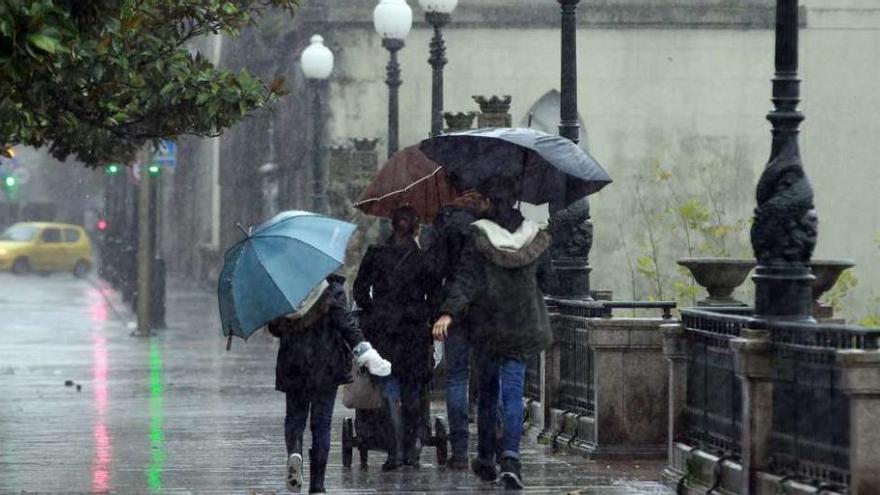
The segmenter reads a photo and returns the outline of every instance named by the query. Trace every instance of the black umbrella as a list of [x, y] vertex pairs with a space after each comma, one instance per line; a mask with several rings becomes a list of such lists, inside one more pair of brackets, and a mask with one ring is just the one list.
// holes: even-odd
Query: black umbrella
[[444, 134], [424, 140], [420, 146], [423, 153], [443, 167], [458, 190], [477, 189], [491, 178], [506, 177], [518, 181], [518, 200], [538, 205], [551, 202], [563, 207], [600, 190], [613, 181], [599, 163], [573, 142], [562, 137], [524, 128], [484, 128]]

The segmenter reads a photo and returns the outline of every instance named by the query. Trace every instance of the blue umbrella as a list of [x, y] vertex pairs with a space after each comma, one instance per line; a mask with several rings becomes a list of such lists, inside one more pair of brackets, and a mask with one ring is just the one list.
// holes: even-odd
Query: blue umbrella
[[344, 264], [345, 253], [349, 239], [356, 228], [353, 224], [303, 211], [287, 211], [250, 230], [246, 237], [227, 251], [218, 284], [218, 295], [223, 332], [227, 336], [235, 335], [246, 339], [258, 329], [273, 319], [294, 312], [310, 291], [330, 274]]

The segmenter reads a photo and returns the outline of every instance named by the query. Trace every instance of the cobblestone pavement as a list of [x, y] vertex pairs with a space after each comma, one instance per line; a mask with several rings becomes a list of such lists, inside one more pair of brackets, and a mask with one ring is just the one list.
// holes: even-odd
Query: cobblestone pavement
[[[219, 332], [215, 300], [208, 290], [174, 288], [169, 294], [168, 327], [150, 338], [131, 337], [131, 317], [113, 291], [98, 282], [78, 280], [67, 275], [20, 277], [0, 273], [0, 493], [273, 493], [283, 493], [284, 453], [282, 423], [285, 403], [274, 389], [275, 341], [262, 331], [246, 343], [236, 340], [228, 353]], [[661, 466], [655, 462], [593, 462], [577, 456], [550, 455], [546, 448], [528, 440], [524, 444], [524, 473], [529, 493], [662, 493], [662, 489], [655, 481]], [[432, 450], [423, 455], [428, 464], [421, 469], [382, 474], [378, 467], [383, 455], [375, 453], [369, 470], [342, 468], [339, 431], [343, 415], [353, 415], [339, 404], [334, 422], [332, 454], [327, 474], [330, 493], [462, 493], [502, 490], [479, 482], [471, 474], [436, 468]]]

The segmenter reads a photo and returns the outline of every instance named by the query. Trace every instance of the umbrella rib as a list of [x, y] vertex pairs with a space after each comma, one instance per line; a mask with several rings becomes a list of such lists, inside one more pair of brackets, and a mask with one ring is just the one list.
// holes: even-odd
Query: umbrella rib
[[[288, 236], [275, 234], [271, 234], [267, 235], [261, 235], [257, 238], [277, 238], [284, 239], [297, 242], [304, 246], [308, 247], [325, 256], [336, 261], [344, 264], [346, 260], [340, 260], [328, 254], [319, 248], [301, 239], [296, 238]], [[347, 243], [346, 248], [347, 250]]]
[[[254, 246], [254, 252], [260, 264], [261, 267], [278, 291], [290, 305], [293, 311], [297, 307], [287, 296], [283, 290], [280, 287], [270, 272], [265, 268], [262, 256], [260, 254], [260, 250]], [[263, 236], [266, 237], [280, 237], [299, 242], [302, 245], [315, 251], [319, 254], [336, 262], [344, 264], [344, 261], [341, 262], [335, 258], [329, 255], [308, 243], [295, 239], [288, 238], [283, 236]]]
[[378, 197], [365, 199], [354, 203], [354, 207], [362, 206], [368, 203], [381, 201], [395, 195], [405, 193], [417, 185], [435, 176], [440, 171], [442, 167], [438, 166], [432, 173], [421, 178], [401, 189], [395, 190]]

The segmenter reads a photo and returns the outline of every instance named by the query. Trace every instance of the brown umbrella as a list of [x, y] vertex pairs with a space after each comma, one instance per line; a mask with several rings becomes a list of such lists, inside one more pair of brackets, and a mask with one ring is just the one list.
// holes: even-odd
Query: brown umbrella
[[427, 158], [417, 144], [403, 149], [393, 155], [385, 165], [380, 169], [354, 206], [367, 214], [380, 217], [390, 218], [394, 211], [401, 206], [411, 206], [419, 213], [422, 223], [430, 223], [434, 219], [440, 208], [458, 197], [444, 170], [436, 163]]

